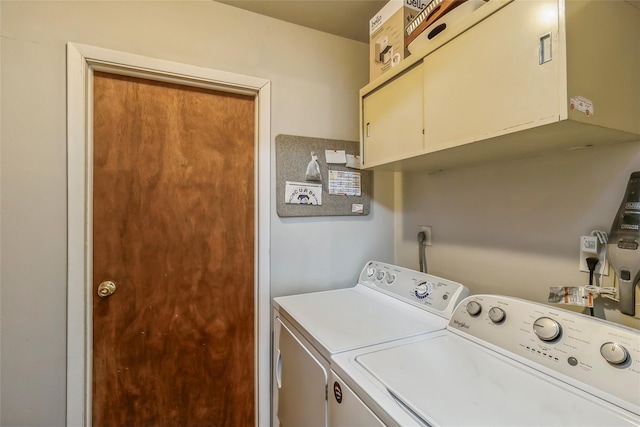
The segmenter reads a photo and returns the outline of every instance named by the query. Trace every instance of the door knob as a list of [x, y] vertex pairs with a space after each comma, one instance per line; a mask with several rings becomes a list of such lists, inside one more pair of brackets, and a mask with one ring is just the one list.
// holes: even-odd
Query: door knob
[[98, 287], [98, 296], [103, 297], [107, 297], [111, 295], [115, 292], [116, 288], [116, 284], [112, 281], [103, 281]]

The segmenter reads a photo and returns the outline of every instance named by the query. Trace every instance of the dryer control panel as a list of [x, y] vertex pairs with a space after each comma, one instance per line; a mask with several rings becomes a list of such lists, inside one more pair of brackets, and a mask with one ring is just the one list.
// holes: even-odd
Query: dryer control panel
[[474, 295], [462, 301], [451, 318], [447, 329], [453, 332], [570, 384], [600, 396], [605, 392], [608, 401], [640, 415], [640, 331], [583, 314], [562, 309], [547, 305], [505, 296], [487, 295]]
[[469, 290], [462, 284], [446, 279], [395, 265], [374, 261], [369, 261], [365, 265], [360, 274], [358, 283], [402, 300], [420, 308], [425, 309], [449, 319], [457, 304], [469, 294]]

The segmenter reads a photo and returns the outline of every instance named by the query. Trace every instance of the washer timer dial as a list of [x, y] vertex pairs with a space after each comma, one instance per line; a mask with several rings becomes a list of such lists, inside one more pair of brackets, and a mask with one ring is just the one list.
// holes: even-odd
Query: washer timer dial
[[482, 310], [482, 306], [476, 301], [469, 301], [466, 306], [467, 312], [472, 316], [476, 316], [480, 314]]
[[533, 325], [533, 330], [537, 337], [543, 341], [551, 341], [555, 339], [560, 335], [561, 331], [561, 327], [559, 323], [555, 320], [548, 317], [541, 317], [536, 320]]
[[628, 360], [629, 356], [628, 352], [625, 347], [613, 342], [607, 342], [601, 346], [600, 351], [601, 354], [604, 359], [611, 364], [615, 365], [619, 365], [624, 363]]
[[499, 323], [503, 321], [505, 319], [506, 315], [505, 311], [501, 308], [497, 307], [493, 307], [489, 310], [488, 315], [490, 319], [493, 323]]

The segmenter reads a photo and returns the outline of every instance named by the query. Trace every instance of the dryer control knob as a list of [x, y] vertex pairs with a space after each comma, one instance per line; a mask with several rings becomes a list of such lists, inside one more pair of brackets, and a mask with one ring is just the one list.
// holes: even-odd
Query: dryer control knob
[[482, 306], [476, 301], [471, 301], [467, 303], [466, 308], [468, 313], [472, 316], [476, 316], [480, 314], [482, 310]]
[[538, 338], [544, 341], [551, 341], [555, 339], [560, 335], [561, 331], [561, 327], [559, 323], [555, 320], [548, 317], [541, 317], [536, 320], [533, 325], [533, 330]]
[[498, 323], [502, 322], [505, 318], [506, 314], [504, 310], [498, 307], [493, 307], [489, 310], [488, 315], [490, 319], [493, 323]]
[[432, 290], [432, 283], [430, 282], [421, 282], [416, 286], [415, 291], [415, 293], [416, 297], [420, 298], [424, 298], [430, 294]]
[[628, 360], [629, 356], [628, 350], [619, 344], [612, 342], [607, 342], [601, 346], [600, 351], [603, 358], [608, 362], [612, 364], [617, 365], [625, 363]]

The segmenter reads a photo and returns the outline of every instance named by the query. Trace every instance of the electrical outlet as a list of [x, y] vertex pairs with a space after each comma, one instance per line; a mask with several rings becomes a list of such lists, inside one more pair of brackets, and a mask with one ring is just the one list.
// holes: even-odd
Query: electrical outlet
[[432, 227], [430, 226], [425, 226], [422, 225], [418, 226], [418, 233], [423, 232], [425, 233], [425, 246], [432, 246]]
[[589, 270], [586, 261], [587, 257], [593, 257], [598, 258], [600, 262], [595, 267], [594, 273], [599, 275], [602, 274], [606, 276], [609, 274], [608, 261], [606, 257], [606, 244], [599, 243], [597, 237], [591, 236], [582, 236], [580, 239], [579, 259], [580, 271], [589, 273]]

